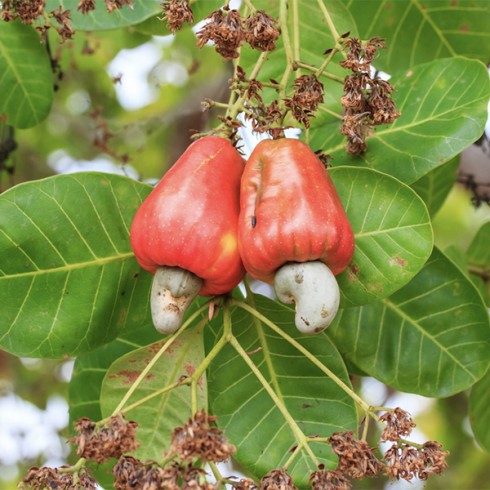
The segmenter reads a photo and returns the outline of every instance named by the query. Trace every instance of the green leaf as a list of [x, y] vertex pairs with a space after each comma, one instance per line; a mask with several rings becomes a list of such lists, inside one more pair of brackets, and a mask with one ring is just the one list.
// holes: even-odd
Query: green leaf
[[[138, 422], [137, 438], [140, 446], [134, 454], [140, 459], [160, 460], [164, 452], [168, 451], [174, 427], [185, 424], [192, 415], [191, 390], [186, 384], [172, 390], [154, 396], [138, 406], [128, 411], [123, 408], [123, 412], [127, 413], [127, 417]], [[202, 328], [195, 328], [185, 331], [172, 343], [170, 347], [158, 360], [129, 399], [126, 406], [132, 405], [145, 397], [153, 395], [163, 388], [193, 374], [204, 358], [204, 348]], [[166, 341], [161, 341], [133, 351], [123, 356], [112, 364], [103, 381], [101, 393], [101, 407], [103, 416], [110, 416], [133, 383]], [[199, 409], [207, 408], [206, 381], [204, 374], [197, 385], [197, 404]]]
[[47, 0], [45, 10], [48, 11], [55, 10], [61, 4], [63, 10], [70, 10], [71, 25], [74, 30], [88, 31], [114, 29], [140, 23], [151, 16], [161, 12], [161, 2], [156, 0], [132, 0], [132, 8], [126, 4], [121, 8], [109, 13], [103, 0], [95, 0], [96, 9], [83, 15], [77, 8], [79, 0]]
[[0, 21], [0, 94], [0, 115], [5, 114], [7, 118], [7, 124], [19, 128], [28, 128], [36, 125], [46, 118], [51, 108], [53, 96], [53, 83], [50, 62], [45, 46], [40, 44], [39, 37], [33, 27], [14, 22], [8, 22]]
[[478, 231], [468, 249], [467, 254], [467, 260], [470, 265], [470, 269], [483, 274], [490, 275], [490, 249], [489, 245], [490, 241], [490, 221], [485, 223], [484, 223]]
[[388, 299], [366, 306], [342, 310], [328, 332], [340, 350], [355, 364], [369, 375], [399, 390], [427, 396], [442, 397], [449, 396], [468, 388], [484, 375], [490, 363], [490, 328], [487, 310], [474, 286], [456, 266], [436, 248], [427, 264], [411, 282]]
[[450, 161], [436, 168], [425, 175], [420, 179], [413, 183], [411, 187], [422, 197], [429, 211], [431, 216], [435, 215], [442, 205], [455, 183], [457, 172], [460, 162], [458, 156]]
[[124, 328], [135, 328], [150, 322], [148, 302], [151, 275], [141, 270], [134, 258], [129, 242], [129, 230], [135, 211], [152, 188], [125, 177], [94, 172], [57, 176], [16, 186], [0, 196], [0, 304], [5, 305], [0, 330], [0, 346], [11, 353], [21, 356], [58, 358], [81, 354], [110, 341]]
[[488, 451], [490, 451], [490, 412], [489, 408], [490, 402], [490, 372], [486, 372], [488, 373], [477, 383], [472, 388], [469, 400], [469, 418], [474, 435], [479, 444]]
[[353, 259], [347, 269], [337, 278], [341, 292], [341, 307], [366, 304], [387, 297], [410, 281], [421, 268], [429, 257], [433, 246], [432, 228], [426, 207], [423, 202], [413, 190], [392, 177], [370, 169], [347, 167], [335, 167], [329, 171], [343, 204], [355, 235], [355, 251]]
[[[78, 356], [75, 362], [73, 374], [70, 381], [69, 390], [70, 417], [72, 421], [85, 416], [97, 421], [102, 419], [102, 413], [100, 407], [100, 393], [103, 380], [107, 371], [113, 362], [129, 352], [156, 342], [162, 339], [162, 335], [158, 333], [151, 322], [136, 327], [123, 330], [120, 336], [111, 342], [92, 351]], [[202, 297], [198, 297], [187, 310], [184, 317], [184, 322], [204, 305], [205, 301]], [[194, 320], [190, 326], [191, 329], [197, 325], [198, 320]]]
[[[162, 339], [162, 335], [156, 331], [152, 324], [147, 324], [141, 327], [123, 331], [121, 336], [113, 341], [90, 352], [81, 355], [76, 359], [73, 373], [69, 386], [70, 419], [72, 422], [83, 417], [87, 417], [97, 422], [103, 418], [101, 409], [100, 398], [103, 380], [111, 364], [126, 354], [139, 348], [155, 343]], [[98, 483], [105, 488], [113, 488], [112, 463], [108, 463], [103, 465], [93, 464], [91, 468]], [[204, 302], [199, 297], [186, 312], [185, 319], [189, 318]], [[190, 329], [196, 325], [197, 321], [190, 325]]]
[[367, 152], [357, 157], [347, 154], [345, 150], [346, 143], [344, 138], [340, 133], [338, 120], [310, 130], [310, 146], [315, 149], [320, 148], [333, 156], [335, 165], [366, 165], [394, 176], [410, 185], [435, 168], [453, 158], [482, 135], [487, 118], [487, 105], [490, 94], [490, 84], [486, 67], [481, 62], [460, 58], [438, 60], [427, 64], [414, 67], [407, 73], [393, 77], [392, 82], [396, 90], [394, 97], [397, 107], [403, 115], [392, 124], [378, 127], [367, 140], [368, 148]]
[[346, 4], [356, 21], [362, 39], [378, 36], [386, 40], [387, 49], [381, 51], [375, 62], [376, 67], [390, 73], [436, 59], [459, 55], [480, 60], [486, 64], [490, 58], [490, 3], [486, 0], [440, 0], [436, 1], [422, 0], [349, 0]]
[[[283, 406], [285, 411], [294, 421], [294, 429], [259, 380], [233, 347], [227, 344], [213, 361], [208, 371], [208, 394], [211, 412], [218, 417], [217, 422], [224, 433], [237, 448], [235, 458], [243, 468], [260, 478], [273, 468], [281, 468], [291, 456], [291, 451], [304, 437], [316, 434], [322, 437], [330, 436], [333, 432], [354, 429], [357, 425], [356, 409], [352, 399], [332, 381], [302, 353], [267, 326], [259, 322], [244, 310], [234, 307], [232, 311], [232, 328], [238, 342], [248, 354], [245, 354], [258, 368]], [[294, 314], [291, 309], [260, 296], [255, 296], [257, 310], [285, 331], [350, 387], [348, 376], [341, 357], [326, 335], [322, 334], [313, 337], [301, 336], [294, 326]], [[302, 448], [289, 466], [289, 470], [297, 485], [305, 486], [312, 471], [316, 470], [319, 462], [333, 468], [338, 462], [327, 443], [310, 443], [309, 450]], [[207, 351], [211, 349], [221, 334], [222, 321], [221, 316], [211, 322], [211, 329], [206, 331]]]
[[490, 237], [490, 221], [482, 225], [475, 236], [467, 251], [466, 258], [468, 265], [468, 271], [471, 278], [480, 291], [487, 304], [490, 304], [490, 253], [489, 249]]

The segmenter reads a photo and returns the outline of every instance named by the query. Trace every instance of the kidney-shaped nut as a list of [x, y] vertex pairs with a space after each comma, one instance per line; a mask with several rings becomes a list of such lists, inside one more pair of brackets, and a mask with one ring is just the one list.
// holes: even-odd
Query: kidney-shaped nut
[[326, 265], [319, 261], [299, 263], [287, 263], [277, 271], [274, 281], [274, 287], [279, 300], [287, 304], [295, 304], [295, 324], [299, 331], [305, 334], [312, 334], [320, 332], [330, 325], [338, 310], [339, 306], [340, 294], [338, 285], [334, 275]]
[[203, 280], [192, 273], [178, 267], [159, 267], [156, 271], [153, 280], [150, 297], [150, 301], [152, 317], [155, 328], [162, 334], [170, 334], [175, 332], [181, 324], [183, 315], [198, 293], [202, 286]]

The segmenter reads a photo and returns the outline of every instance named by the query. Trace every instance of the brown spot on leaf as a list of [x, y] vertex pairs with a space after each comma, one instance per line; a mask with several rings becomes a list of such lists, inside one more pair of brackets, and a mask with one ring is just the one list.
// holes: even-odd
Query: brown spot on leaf
[[[118, 372], [109, 376], [109, 378], [123, 378], [123, 383], [128, 385], [134, 383], [141, 373], [141, 371], [137, 370], [132, 371], [128, 370], [122, 370]], [[153, 374], [148, 374], [144, 379], [149, 380], [156, 376]]]
[[356, 278], [359, 271], [359, 266], [356, 264], [351, 264], [348, 269], [347, 271], [349, 278], [354, 279], [352, 278]]
[[184, 366], [184, 369], [189, 377], [190, 377], [194, 374], [195, 370], [195, 367], [192, 365], [188, 363], [187, 362]]
[[460, 31], [463, 32], [468, 32], [470, 29], [468, 24], [461, 24], [459, 28]]
[[391, 258], [389, 262], [389, 263], [392, 268], [395, 264], [401, 267], [404, 267], [406, 263], [407, 262], [403, 259], [397, 256], [395, 256]]
[[458, 4], [458, 0], [451, 0], [450, 5], [450, 7], [456, 7]]
[[392, 8], [392, 4], [391, 2], [387, 2], [385, 5], [385, 9], [387, 10], [391, 10]]
[[164, 341], [160, 341], [149, 345], [147, 348], [148, 352], [152, 353], [150, 354], [155, 354], [159, 352], [164, 343]]

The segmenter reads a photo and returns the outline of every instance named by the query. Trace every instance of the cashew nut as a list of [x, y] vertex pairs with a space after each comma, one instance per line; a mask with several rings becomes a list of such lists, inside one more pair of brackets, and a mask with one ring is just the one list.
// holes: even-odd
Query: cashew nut
[[203, 280], [195, 275], [191, 272], [177, 267], [159, 267], [154, 274], [150, 298], [152, 318], [154, 325], [158, 332], [165, 334], [170, 334], [176, 331], [179, 327], [182, 321], [183, 316], [202, 286]]
[[301, 263], [287, 263], [277, 271], [274, 281], [274, 287], [279, 300], [287, 304], [295, 304], [295, 324], [299, 331], [305, 334], [312, 334], [320, 332], [331, 324], [339, 308], [340, 293], [338, 285], [334, 275], [324, 263], [319, 261]]

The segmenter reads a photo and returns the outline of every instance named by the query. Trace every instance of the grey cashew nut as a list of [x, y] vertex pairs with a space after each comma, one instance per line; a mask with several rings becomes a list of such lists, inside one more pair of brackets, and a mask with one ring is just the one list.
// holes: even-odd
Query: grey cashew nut
[[150, 298], [151, 310], [153, 322], [156, 330], [163, 334], [170, 334], [175, 332], [180, 326], [185, 312], [195, 298], [202, 286], [203, 280], [195, 275], [191, 272], [177, 267], [159, 267], [154, 274]]
[[295, 324], [299, 331], [305, 334], [313, 334], [321, 331], [328, 327], [333, 320], [339, 308], [340, 293], [338, 285], [334, 275], [324, 263], [319, 261], [301, 263], [287, 263], [277, 271], [274, 281], [274, 287], [279, 300], [287, 304], [295, 304]]

